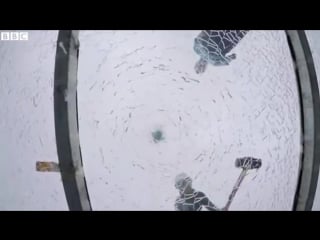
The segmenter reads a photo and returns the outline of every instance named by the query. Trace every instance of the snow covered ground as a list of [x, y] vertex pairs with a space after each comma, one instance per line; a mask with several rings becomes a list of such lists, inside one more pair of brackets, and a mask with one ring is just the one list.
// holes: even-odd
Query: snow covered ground
[[[194, 180], [194, 187], [205, 192], [214, 203], [220, 207], [224, 206], [240, 171], [234, 167], [235, 158], [245, 156], [261, 158], [263, 163], [260, 171], [251, 171], [244, 181], [229, 210], [291, 210], [297, 181], [300, 152], [300, 112], [296, 80], [289, 50], [284, 31], [251, 31], [238, 45], [233, 51], [238, 57], [227, 67], [208, 67], [205, 73], [197, 75], [194, 70], [194, 65], [198, 59], [193, 50], [193, 39], [200, 31], [80, 31], [79, 79], [78, 94], [80, 139], [86, 177], [91, 201], [94, 210], [172, 210], [178, 193], [174, 187], [174, 177], [181, 172], [187, 172]], [[20, 94], [20, 88], [30, 87], [34, 95], [42, 90], [25, 84], [13, 90]], [[158, 130], [163, 133], [163, 140], [154, 141], [152, 134]], [[23, 146], [19, 151], [11, 151], [6, 154], [25, 154]], [[45, 107], [51, 104], [48, 91]], [[15, 114], [6, 119], [20, 119]], [[18, 106], [26, 111], [22, 104], [29, 104], [25, 101]], [[47, 107], [48, 114], [52, 114], [52, 108]], [[21, 157], [15, 157], [15, 161], [22, 161]], [[45, 74], [50, 80], [53, 74]], [[33, 113], [29, 118], [36, 118], [32, 108]], [[40, 154], [38, 158], [49, 157]], [[48, 49], [55, 47], [53, 42]], [[12, 141], [22, 140], [14, 137]], [[28, 83], [36, 80], [31, 78]]]
[[[313, 58], [317, 75], [318, 84], [320, 87], [320, 31], [318, 30], [309, 30], [307, 31], [306, 32], [307, 36], [310, 46], [312, 53]], [[313, 210], [319, 211], [320, 209], [320, 178], [318, 178], [318, 181], [316, 194], [313, 205]]]
[[0, 41], [0, 160], [0, 210], [64, 210], [68, 209], [59, 173], [40, 173], [35, 170], [36, 161], [58, 161], [57, 157], [54, 128], [53, 99], [53, 76], [57, 35], [58, 31], [29, 31], [29, 41], [14, 42], [6, 41]]

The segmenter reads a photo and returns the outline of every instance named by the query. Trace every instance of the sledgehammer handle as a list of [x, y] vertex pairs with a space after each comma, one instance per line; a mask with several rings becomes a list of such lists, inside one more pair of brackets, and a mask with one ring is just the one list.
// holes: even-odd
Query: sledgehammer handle
[[245, 177], [248, 170], [249, 169], [242, 169], [242, 170], [239, 177], [238, 178], [237, 182], [236, 182], [230, 195], [229, 194], [229, 198], [228, 201], [226, 205], [223, 209], [226, 211], [228, 211], [229, 208], [235, 196], [235, 195], [239, 188], [244, 178]]

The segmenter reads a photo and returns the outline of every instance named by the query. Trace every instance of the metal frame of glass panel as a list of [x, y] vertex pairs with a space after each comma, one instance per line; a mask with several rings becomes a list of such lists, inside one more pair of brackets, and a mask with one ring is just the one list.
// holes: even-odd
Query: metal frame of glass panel
[[77, 76], [79, 49], [79, 41], [78, 37], [79, 31], [59, 31], [57, 43], [54, 78], [54, 104], [55, 126], [56, 140], [59, 163], [62, 180], [67, 201], [70, 210], [75, 211], [85, 210], [89, 211], [92, 210], [85, 178], [82, 161], [79, 136], [77, 97]]
[[319, 172], [320, 156], [320, 106], [319, 89], [313, 60], [309, 44], [304, 30], [287, 30], [286, 32], [290, 49], [295, 66], [301, 106], [302, 137], [301, 141], [302, 147], [302, 152], [299, 169], [299, 176], [295, 198], [293, 206], [293, 210], [301, 211], [305, 210], [310, 211], [312, 208], [316, 190]]

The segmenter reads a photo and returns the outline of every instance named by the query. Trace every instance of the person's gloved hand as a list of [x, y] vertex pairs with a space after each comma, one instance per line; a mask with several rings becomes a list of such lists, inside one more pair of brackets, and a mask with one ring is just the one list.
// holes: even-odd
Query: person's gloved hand
[[236, 59], [236, 54], [234, 52], [232, 55], [231, 53], [228, 57], [227, 55], [228, 58], [233, 60]]

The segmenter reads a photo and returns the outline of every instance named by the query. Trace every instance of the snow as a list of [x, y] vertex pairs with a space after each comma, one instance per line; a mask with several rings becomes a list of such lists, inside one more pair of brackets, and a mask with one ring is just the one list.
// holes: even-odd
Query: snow
[[[85, 172], [91, 201], [94, 210], [174, 210], [174, 202], [178, 194], [174, 186], [174, 177], [182, 171], [192, 176], [194, 188], [205, 192], [217, 206], [223, 207], [240, 172], [234, 165], [235, 158], [245, 156], [252, 156], [262, 159], [262, 167], [257, 171], [251, 171], [242, 184], [229, 210], [291, 210], [297, 182], [299, 161], [301, 148], [300, 139], [301, 134], [299, 101], [293, 65], [284, 31], [251, 31], [238, 45], [233, 51], [238, 57], [228, 67], [218, 67], [208, 66], [205, 73], [198, 75], [194, 72], [194, 66], [199, 57], [193, 52], [193, 39], [200, 31], [81, 31], [78, 76], [78, 99], [80, 139]], [[162, 140], [154, 141], [152, 134], [158, 130], [162, 132]]]
[[0, 210], [68, 210], [61, 178], [59, 173], [44, 173], [36, 171], [36, 161], [51, 161], [58, 162], [56, 147], [54, 127], [53, 98], [53, 77], [57, 35], [58, 31], [29, 31], [29, 41], [0, 41], [0, 55], [1, 59], [0, 68], [0, 139]]

